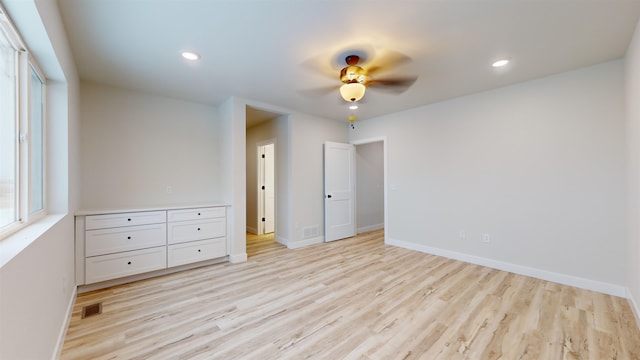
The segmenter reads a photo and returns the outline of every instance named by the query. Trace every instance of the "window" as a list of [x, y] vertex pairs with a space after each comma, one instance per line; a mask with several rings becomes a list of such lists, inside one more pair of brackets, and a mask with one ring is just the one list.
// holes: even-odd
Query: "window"
[[4, 31], [0, 31], [0, 146], [0, 229], [17, 221], [17, 198], [16, 193], [18, 189], [17, 184], [17, 120], [16, 102], [17, 84], [17, 52], [12, 45]]
[[0, 238], [1, 238], [38, 218], [45, 213], [45, 138], [45, 79], [34, 60], [26, 49], [20, 37], [6, 16], [4, 11], [0, 6]]

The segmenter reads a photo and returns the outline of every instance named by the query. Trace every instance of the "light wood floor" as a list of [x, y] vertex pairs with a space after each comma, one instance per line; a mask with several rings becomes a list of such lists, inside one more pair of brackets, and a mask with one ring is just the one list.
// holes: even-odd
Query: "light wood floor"
[[246, 238], [246, 249], [247, 255], [249, 259], [253, 258], [259, 255], [264, 255], [286, 249], [285, 246], [275, 242], [274, 237], [274, 233], [271, 233], [258, 236], [258, 235], [247, 233]]
[[[248, 243], [249, 261], [238, 264], [221, 264], [78, 295], [62, 354], [63, 359], [443, 359], [640, 359], [640, 334], [626, 300], [395, 247], [384, 245], [382, 230], [343, 240], [291, 251], [265, 238]], [[81, 307], [95, 302], [103, 302], [103, 314], [80, 320]]]

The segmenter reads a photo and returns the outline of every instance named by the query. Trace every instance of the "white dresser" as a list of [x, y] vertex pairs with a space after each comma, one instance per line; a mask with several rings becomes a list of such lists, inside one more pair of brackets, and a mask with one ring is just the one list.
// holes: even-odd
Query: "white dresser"
[[192, 205], [131, 209], [123, 209], [88, 211], [80, 211], [76, 213], [76, 282], [85, 291], [164, 274], [227, 260], [227, 221], [225, 204]]
[[173, 210], [167, 211], [167, 220], [168, 266], [171, 267], [227, 255], [226, 250], [226, 216], [224, 207], [211, 208]]

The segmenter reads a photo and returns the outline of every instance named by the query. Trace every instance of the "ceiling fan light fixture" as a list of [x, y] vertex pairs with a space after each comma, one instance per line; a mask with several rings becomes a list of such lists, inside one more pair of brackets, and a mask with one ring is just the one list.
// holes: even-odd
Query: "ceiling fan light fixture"
[[354, 102], [358, 101], [364, 97], [366, 87], [362, 84], [357, 82], [352, 82], [344, 84], [340, 87], [340, 93], [343, 99], [348, 102]]

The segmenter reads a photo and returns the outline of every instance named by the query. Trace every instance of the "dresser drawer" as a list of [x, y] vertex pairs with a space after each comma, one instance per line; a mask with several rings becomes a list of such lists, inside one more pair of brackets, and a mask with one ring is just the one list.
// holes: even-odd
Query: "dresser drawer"
[[226, 238], [221, 238], [196, 241], [186, 243], [176, 244], [168, 246], [168, 265], [169, 267], [182, 265], [216, 258], [226, 256]]
[[178, 221], [185, 221], [192, 220], [207, 219], [225, 217], [226, 213], [225, 207], [212, 207], [208, 208], [197, 208], [193, 209], [173, 210], [168, 210], [167, 221], [171, 222]]
[[216, 218], [203, 221], [186, 221], [171, 223], [167, 224], [168, 235], [167, 233], [168, 244], [172, 244], [225, 236], [226, 234], [226, 218]]
[[155, 224], [166, 222], [166, 211], [151, 211], [149, 212], [137, 212], [112, 214], [94, 215], [86, 216], [85, 221], [85, 229], [87, 230], [109, 228], [136, 225]]
[[116, 228], [112, 228], [86, 231], [85, 236], [85, 256], [94, 256], [140, 249], [166, 245], [166, 226], [163, 222], [162, 224], [131, 226]]
[[147, 272], [166, 268], [166, 264], [167, 246], [159, 247], [120, 253], [86, 258], [85, 273], [85, 279], [86, 283], [93, 283]]

